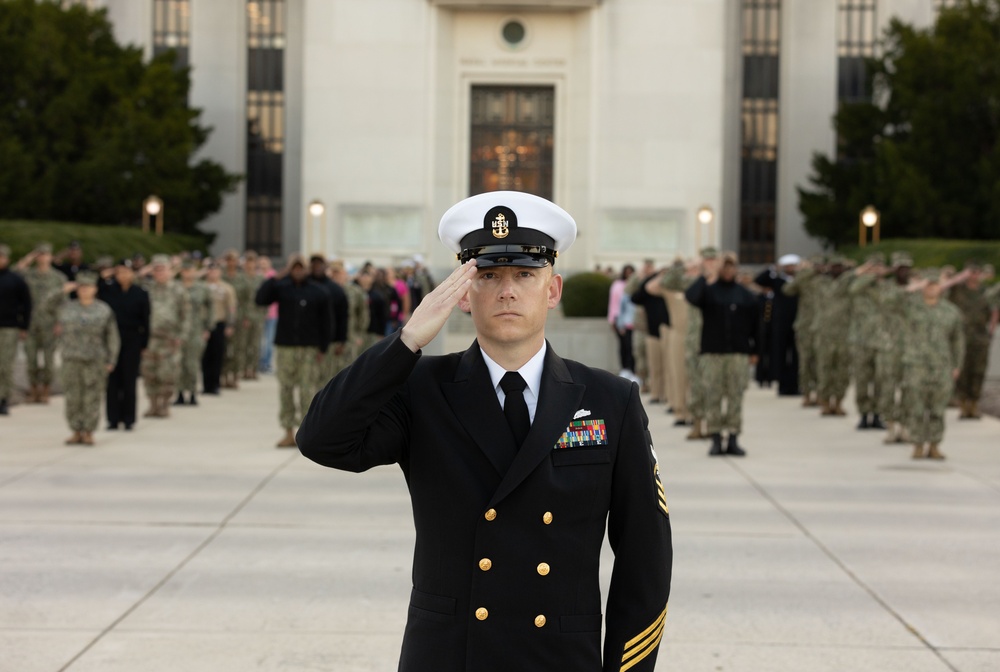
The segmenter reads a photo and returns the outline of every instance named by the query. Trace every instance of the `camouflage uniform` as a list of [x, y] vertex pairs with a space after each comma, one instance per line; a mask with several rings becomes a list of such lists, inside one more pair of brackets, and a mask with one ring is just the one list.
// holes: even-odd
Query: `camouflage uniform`
[[[883, 335], [882, 324], [882, 309], [879, 301], [880, 290], [876, 275], [865, 274], [855, 277], [848, 288], [851, 299], [851, 316], [848, 342], [852, 353], [857, 411], [863, 416], [880, 414], [881, 410], [878, 405], [881, 398], [880, 382], [877, 376], [877, 361], [880, 340]], [[863, 417], [863, 423], [867, 426], [867, 417]]]
[[13, 365], [16, 357], [17, 347], [20, 331], [16, 328], [0, 328], [0, 400], [11, 400], [12, 396]]
[[790, 282], [782, 286], [782, 292], [789, 296], [798, 296], [798, 302], [796, 318], [793, 326], [799, 361], [799, 387], [804, 399], [804, 405], [811, 405], [811, 397], [819, 392], [816, 341], [814, 326], [819, 297], [818, 282], [820, 275], [815, 268], [805, 268], [800, 270]]
[[880, 285], [880, 297], [879, 302], [882, 312], [881, 335], [878, 341], [880, 347], [876, 361], [876, 372], [880, 397], [877, 404], [881, 417], [887, 422], [904, 423], [906, 418], [903, 397], [904, 393], [902, 356], [907, 332], [906, 306], [910, 297], [904, 285], [899, 285], [895, 280], [890, 279]]
[[[255, 293], [250, 293], [250, 285], [245, 274], [241, 270], [231, 275], [224, 273], [222, 280], [232, 286], [236, 294], [237, 304], [235, 330], [232, 337], [227, 338], [225, 357], [222, 370], [223, 386], [234, 387], [236, 381], [241, 375], [244, 368], [244, 363], [246, 343], [251, 306]], [[247, 304], [248, 296], [251, 304]]]
[[[34, 306], [27, 338], [24, 343], [27, 362], [28, 382], [32, 388], [51, 385], [54, 376], [56, 340], [54, 329], [56, 321], [56, 311], [59, 305], [48, 301], [53, 295], [61, 295], [63, 285], [68, 281], [67, 276], [53, 267], [43, 273], [36, 266], [23, 271], [23, 276], [29, 288]], [[39, 354], [42, 360], [39, 364]]]
[[[700, 359], [700, 371], [703, 381], [707, 431], [710, 436], [725, 431], [732, 435], [742, 433], [742, 400], [749, 381], [750, 373], [749, 356], [744, 354], [701, 354]], [[722, 410], [722, 399], [726, 399], [726, 409]]]
[[[280, 388], [279, 399], [279, 421], [283, 429], [290, 430], [299, 425], [314, 396], [320, 388], [323, 364], [317, 361], [318, 349], [314, 347], [284, 346], [275, 346], [276, 360], [276, 373]], [[298, 389], [298, 404], [296, 404], [295, 393]], [[332, 350], [326, 355], [331, 356]]]
[[107, 304], [95, 299], [88, 307], [75, 300], [63, 300], [57, 314], [57, 319], [61, 332], [58, 338], [62, 360], [61, 377], [65, 399], [65, 415], [71, 429], [75, 432], [90, 433], [95, 430], [99, 421], [101, 401], [104, 397], [109, 367], [113, 367], [117, 361], [120, 345], [118, 326], [113, 312]]
[[185, 288], [189, 297], [191, 312], [190, 326], [182, 346], [181, 363], [181, 369], [178, 384], [178, 392], [189, 392], [193, 395], [197, 389], [202, 360], [206, 344], [205, 333], [213, 330], [212, 296], [208, 288], [204, 283], [195, 281], [190, 287]]
[[254, 300], [264, 278], [257, 275], [249, 275], [242, 273], [243, 280], [232, 287], [236, 290], [236, 332], [233, 336], [236, 350], [236, 368], [242, 378], [252, 378], [257, 370], [257, 362], [260, 358], [260, 337], [264, 330], [264, 322], [267, 318], [268, 306], [258, 306]]
[[361, 287], [353, 282], [348, 282], [343, 288], [348, 300], [347, 340], [343, 351], [340, 355], [336, 355], [332, 347], [327, 353], [327, 357], [333, 360], [328, 370], [329, 377], [334, 376], [353, 362], [362, 351], [370, 320], [370, 314], [367, 302], [367, 295]]
[[165, 283], [152, 282], [147, 285], [151, 309], [149, 342], [142, 358], [141, 373], [148, 398], [151, 404], [150, 415], [165, 417], [168, 413], [168, 403], [174, 394], [181, 363], [181, 344], [191, 328], [191, 309], [188, 294], [180, 284], [172, 280]]
[[906, 424], [911, 442], [918, 445], [941, 443], [944, 431], [944, 414], [953, 391], [952, 371], [961, 367], [965, 352], [964, 332], [962, 314], [953, 304], [942, 298], [936, 305], [928, 306], [920, 295], [906, 298], [907, 327], [902, 360], [904, 372]]
[[979, 402], [987, 368], [991, 337], [989, 331], [991, 308], [983, 288], [971, 289], [963, 284], [951, 288], [948, 299], [961, 311], [964, 319], [965, 353], [960, 375], [955, 387], [956, 396], [963, 406], [963, 416], [973, 418], [973, 412], [965, 413], [966, 407]]
[[855, 276], [846, 271], [835, 279], [825, 275], [817, 284], [817, 306], [822, 307], [814, 314], [813, 329], [816, 339], [818, 383], [818, 396], [825, 413], [843, 415], [840, 405], [850, 384], [850, 352], [847, 342], [851, 319], [851, 302], [847, 290]]

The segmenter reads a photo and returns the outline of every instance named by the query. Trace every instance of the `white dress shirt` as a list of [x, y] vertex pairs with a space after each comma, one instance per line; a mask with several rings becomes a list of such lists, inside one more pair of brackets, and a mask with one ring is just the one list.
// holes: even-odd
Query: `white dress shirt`
[[[528, 409], [530, 421], [533, 423], [538, 402], [544, 360], [547, 344], [543, 341], [542, 348], [517, 371], [526, 383], [526, 387], [522, 393]], [[501, 379], [507, 371], [488, 356], [486, 352], [481, 348], [482, 355], [489, 371], [490, 376], [501, 407], [503, 408], [506, 395], [500, 385]]]

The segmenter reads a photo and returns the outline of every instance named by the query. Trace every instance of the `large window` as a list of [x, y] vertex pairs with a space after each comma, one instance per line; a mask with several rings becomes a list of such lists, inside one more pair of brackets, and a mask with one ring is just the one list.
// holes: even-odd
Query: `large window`
[[866, 59], [876, 56], [877, 31], [876, 0], [839, 0], [838, 16], [838, 100], [841, 104], [870, 100], [871, 92], [867, 82], [867, 74]]
[[248, 60], [247, 115], [246, 226], [246, 246], [263, 254], [282, 255], [282, 235], [284, 120], [285, 109], [284, 88], [285, 0], [248, 0], [247, 4]]
[[743, 0], [742, 20], [743, 86], [741, 108], [742, 136], [740, 198], [740, 260], [750, 263], [764, 263], [774, 260], [776, 222], [780, 31], [781, 0]]
[[526, 192], [549, 199], [553, 199], [553, 159], [554, 87], [529, 86], [519, 87], [497, 86], [473, 86], [472, 91], [471, 110], [470, 169], [469, 195], [498, 190], [512, 190]]
[[175, 65], [179, 68], [187, 67], [189, 63], [190, 33], [190, 0], [153, 0], [153, 34], [152, 47], [154, 56], [173, 50], [176, 55]]

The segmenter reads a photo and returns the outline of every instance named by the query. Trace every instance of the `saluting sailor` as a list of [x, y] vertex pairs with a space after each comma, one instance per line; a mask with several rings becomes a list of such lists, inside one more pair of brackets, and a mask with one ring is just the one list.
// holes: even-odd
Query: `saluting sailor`
[[[653, 671], [666, 616], [672, 561], [670, 524], [661, 476], [635, 383], [557, 356], [544, 337], [546, 314], [560, 302], [563, 280], [552, 268], [557, 256], [576, 240], [576, 224], [568, 213], [545, 199], [518, 192], [490, 192], [463, 200], [443, 215], [439, 238], [457, 253], [462, 265], [422, 301], [403, 329], [366, 351], [317, 395], [296, 436], [302, 454], [322, 465], [359, 473], [377, 465], [399, 463], [409, 486], [416, 530], [412, 591], [399, 668], [402, 672]], [[438, 334], [455, 306], [472, 315], [478, 339], [463, 353], [422, 357], [420, 350]], [[607, 605], [602, 657], [599, 567], [606, 524], [615, 559]]]

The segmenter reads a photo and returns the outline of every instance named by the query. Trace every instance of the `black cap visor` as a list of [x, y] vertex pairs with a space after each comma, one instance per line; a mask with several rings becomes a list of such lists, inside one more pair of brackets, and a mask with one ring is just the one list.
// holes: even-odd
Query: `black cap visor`
[[463, 263], [473, 259], [477, 259], [477, 267], [482, 268], [501, 266], [515, 266], [541, 268], [546, 266], [553, 265], [557, 252], [545, 246], [537, 245], [490, 245], [463, 249], [458, 259]]

